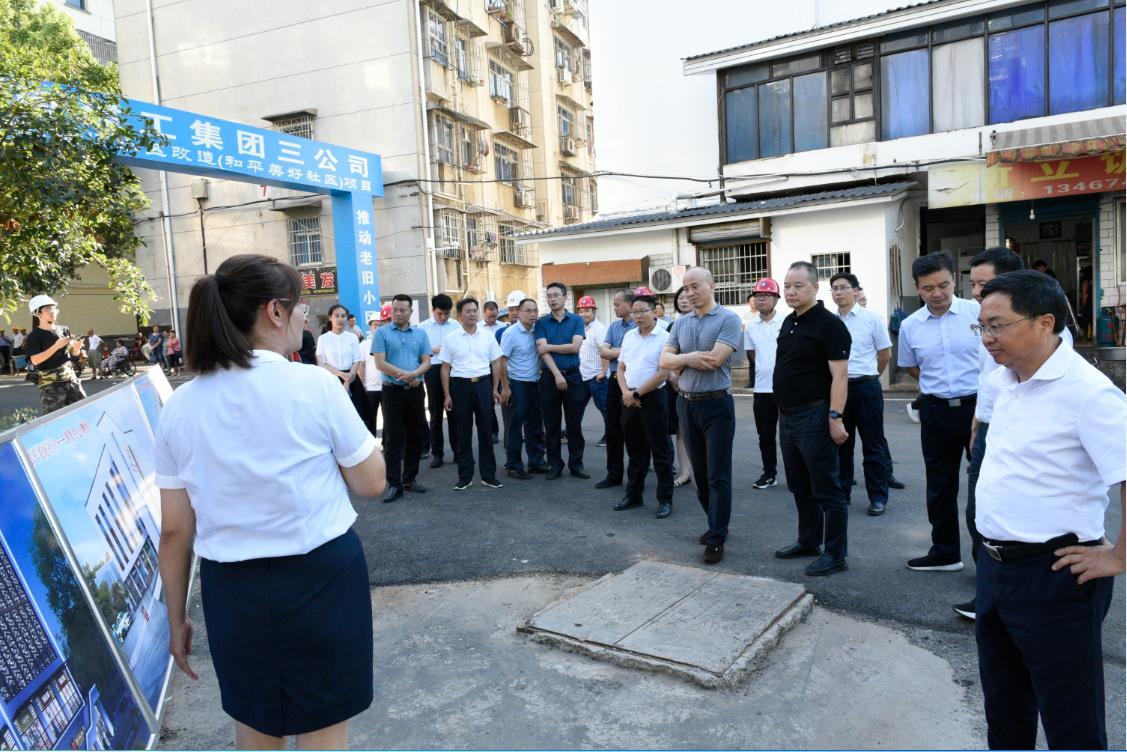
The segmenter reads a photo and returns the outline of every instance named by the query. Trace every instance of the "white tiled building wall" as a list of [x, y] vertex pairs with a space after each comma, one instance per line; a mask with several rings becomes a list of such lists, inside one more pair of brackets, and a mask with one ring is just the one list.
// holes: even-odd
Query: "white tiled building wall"
[[1124, 228], [1117, 228], [1116, 206], [1118, 201], [1122, 201], [1122, 194], [1108, 193], [1101, 196], [1099, 212], [1099, 278], [1101, 293], [1099, 306], [1109, 306], [1120, 305], [1127, 302], [1119, 299], [1119, 291], [1123, 281], [1124, 274], [1117, 245], [1117, 239]]
[[1000, 234], [1000, 227], [998, 219], [998, 208], [996, 204], [987, 204], [985, 207], [985, 236], [984, 241], [986, 249], [1003, 245]]

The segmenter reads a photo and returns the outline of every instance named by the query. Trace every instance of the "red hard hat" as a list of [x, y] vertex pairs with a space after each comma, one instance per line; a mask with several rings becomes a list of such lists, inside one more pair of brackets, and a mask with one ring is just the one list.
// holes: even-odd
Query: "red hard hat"
[[577, 309], [589, 308], [596, 309], [597, 307], [596, 303], [593, 297], [588, 295], [580, 298], [576, 306]]
[[649, 288], [645, 286], [640, 286], [633, 291], [633, 293], [636, 297], [639, 296], [654, 296], [654, 292]]
[[761, 278], [756, 284], [752, 293], [767, 293], [772, 294], [779, 298], [780, 295], [779, 286], [777, 282], [771, 278]]
[[391, 303], [386, 303], [381, 306], [380, 319], [382, 321], [386, 321], [392, 319], [392, 307]]

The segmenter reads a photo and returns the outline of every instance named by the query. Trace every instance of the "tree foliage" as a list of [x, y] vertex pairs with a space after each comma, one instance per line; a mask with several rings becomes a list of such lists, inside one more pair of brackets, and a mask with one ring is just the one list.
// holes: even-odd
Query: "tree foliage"
[[0, 313], [13, 311], [17, 300], [42, 292], [63, 291], [85, 264], [96, 263], [106, 269], [122, 312], [147, 318], [155, 294], [133, 261], [138, 240], [133, 227], [134, 213], [149, 206], [137, 177], [114, 157], [146, 150], [163, 138], [151, 125], [140, 132], [127, 123], [128, 111], [122, 107], [116, 65], [100, 65], [75, 31], [69, 17], [51, 4], [28, 0], [0, 0]]

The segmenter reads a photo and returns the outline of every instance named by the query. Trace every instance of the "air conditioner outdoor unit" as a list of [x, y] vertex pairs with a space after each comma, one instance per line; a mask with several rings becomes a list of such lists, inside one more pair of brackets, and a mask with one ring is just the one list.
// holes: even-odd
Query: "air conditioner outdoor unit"
[[518, 188], [515, 192], [515, 205], [520, 208], [530, 208], [532, 205], [532, 192], [525, 188]]
[[577, 149], [576, 138], [564, 136], [560, 140], [560, 152], [566, 155], [575, 155]]
[[563, 210], [564, 222], [573, 222], [578, 220], [579, 216], [579, 210], [577, 206], [573, 205], [564, 205]]
[[510, 109], [510, 121], [511, 129], [514, 133], [521, 134], [526, 134], [531, 128], [530, 112], [519, 107], [515, 107]]
[[557, 67], [558, 81], [563, 84], [571, 84], [572, 76], [570, 69], [566, 67]]
[[664, 267], [654, 267], [649, 270], [649, 287], [656, 293], [671, 293], [682, 286], [687, 267], [681, 265]]

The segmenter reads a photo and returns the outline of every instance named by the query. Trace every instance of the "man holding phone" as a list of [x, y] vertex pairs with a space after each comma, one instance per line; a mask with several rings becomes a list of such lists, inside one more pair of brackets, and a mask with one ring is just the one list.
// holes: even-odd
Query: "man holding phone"
[[26, 336], [25, 349], [31, 363], [40, 375], [38, 383], [44, 415], [85, 398], [86, 395], [74, 370], [72, 358], [78, 356], [83, 344], [82, 337], [72, 337], [68, 328], [55, 326], [59, 306], [49, 295], [36, 295], [29, 302], [29, 309], [32, 315], [34, 329]]

